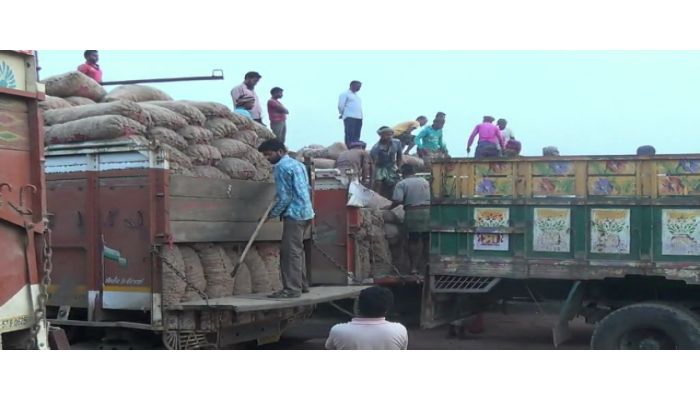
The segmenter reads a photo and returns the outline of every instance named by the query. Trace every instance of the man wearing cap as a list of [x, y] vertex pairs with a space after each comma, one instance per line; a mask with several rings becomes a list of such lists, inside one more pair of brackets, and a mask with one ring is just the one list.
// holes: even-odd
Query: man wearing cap
[[374, 169], [373, 174], [373, 185], [372, 190], [386, 198], [390, 198], [393, 194], [395, 185], [399, 182], [400, 178], [398, 169], [403, 163], [403, 158], [401, 142], [394, 138], [394, 130], [383, 125], [377, 132], [381, 139], [373, 146], [370, 155]]
[[249, 94], [245, 94], [235, 100], [235, 105], [234, 112], [248, 117], [252, 118], [251, 110], [254, 108], [255, 102], [255, 98]]
[[258, 97], [255, 91], [256, 86], [262, 77], [258, 72], [251, 71], [247, 73], [244, 78], [244, 82], [232, 89], [231, 94], [234, 105], [235, 106], [236, 101], [244, 95], [251, 95], [254, 99], [254, 103], [253, 107], [250, 111], [253, 120], [263, 125], [262, 116], [262, 109], [260, 105]]
[[351, 168], [354, 172], [355, 176], [363, 184], [368, 185], [370, 180], [370, 159], [369, 155], [366, 151], [366, 143], [361, 141], [351, 143], [348, 150], [340, 153], [336, 162], [334, 168], [339, 170], [343, 173]]

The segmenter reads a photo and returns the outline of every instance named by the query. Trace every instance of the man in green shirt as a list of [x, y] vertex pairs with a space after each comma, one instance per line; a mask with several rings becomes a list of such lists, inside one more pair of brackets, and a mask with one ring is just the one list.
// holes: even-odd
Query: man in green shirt
[[433, 159], [449, 157], [449, 154], [443, 139], [443, 130], [445, 123], [445, 118], [436, 118], [432, 125], [425, 128], [421, 132], [416, 138], [418, 154], [423, 160], [426, 168], [430, 168]]

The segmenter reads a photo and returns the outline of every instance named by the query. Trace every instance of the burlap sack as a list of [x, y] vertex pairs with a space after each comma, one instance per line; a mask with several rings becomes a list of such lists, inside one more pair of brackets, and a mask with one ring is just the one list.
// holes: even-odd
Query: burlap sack
[[[189, 282], [198, 290], [202, 292], [205, 292], [207, 284], [202, 264], [197, 254], [194, 249], [186, 245], [178, 246], [182, 255], [185, 268], [185, 274]], [[203, 300], [201, 296], [192, 288], [188, 285], [182, 300], [184, 302]]]
[[125, 100], [137, 102], [160, 101], [172, 101], [173, 99], [166, 93], [159, 89], [153, 87], [142, 85], [123, 85], [117, 87], [108, 93], [104, 98], [104, 102], [123, 101]]
[[324, 148], [319, 149], [310, 147], [304, 147], [297, 152], [299, 158], [303, 160], [305, 157], [309, 157], [313, 159], [317, 158], [320, 159], [327, 159], [329, 158], [327, 150]]
[[314, 164], [316, 169], [332, 169], [335, 167], [335, 163], [336, 161], [332, 159], [313, 159]]
[[237, 180], [252, 180], [255, 176], [257, 172], [255, 166], [244, 160], [233, 158], [223, 158], [219, 164], [218, 168], [232, 179]]
[[413, 156], [409, 155], [403, 155], [402, 158], [405, 163], [413, 166], [419, 170], [425, 169], [424, 168], [424, 161], [418, 157]]
[[165, 150], [165, 159], [171, 163], [175, 163], [176, 164], [183, 168], [190, 169], [194, 168], [192, 162], [189, 157], [182, 152], [171, 146], [165, 143], [161, 143], [161, 147]]
[[271, 174], [271, 170], [269, 169], [256, 167], [256, 172], [252, 179], [253, 181], [257, 181], [262, 182], [270, 181]]
[[267, 140], [276, 138], [276, 137], [272, 131], [267, 127], [259, 123], [255, 122], [253, 124], [253, 129], [257, 136], [260, 138]]
[[64, 99], [72, 105], [75, 106], [92, 105], [96, 104], [96, 102], [90, 99], [82, 97], [75, 96], [71, 96]]
[[201, 127], [195, 126], [188, 126], [181, 129], [177, 130], [177, 133], [183, 137], [190, 145], [203, 144], [208, 144], [212, 142], [213, 138], [213, 133], [210, 131]]
[[247, 161], [259, 168], [271, 170], [271, 165], [267, 159], [259, 151], [255, 150], [253, 151], [249, 151], [242, 155], [240, 158]]
[[254, 131], [250, 130], [240, 130], [234, 133], [231, 138], [242, 142], [256, 149], [258, 148], [258, 139], [259, 139], [257, 135]]
[[382, 210], [392, 205], [392, 201], [389, 200], [374, 192], [373, 193], [372, 197], [366, 206], [366, 208], [373, 210]]
[[178, 114], [164, 107], [161, 107], [153, 104], [145, 103], [140, 103], [140, 105], [149, 116], [154, 126], [167, 128], [175, 131], [183, 128], [188, 125], [187, 120]]
[[212, 132], [215, 139], [222, 138], [231, 138], [238, 130], [233, 122], [227, 119], [223, 118], [212, 118], [207, 120], [204, 127]]
[[153, 127], [153, 123], [149, 114], [137, 103], [125, 101], [96, 104], [91, 105], [77, 106], [65, 109], [53, 110], [46, 111], [44, 114], [46, 124], [50, 126], [76, 121], [91, 117], [112, 115], [125, 117], [135, 121], [149, 129]]
[[239, 130], [253, 130], [255, 121], [248, 117], [234, 112], [225, 117], [234, 123]]
[[[252, 294], [252, 282], [250, 273], [247, 265], [244, 263], [240, 265], [234, 280], [234, 285], [233, 294], [237, 296]], [[234, 267], [234, 269], [240, 258], [240, 254], [237, 249], [238, 246], [234, 245], [226, 245], [224, 247], [229, 258]]]
[[221, 179], [230, 179], [230, 177], [215, 167], [211, 166], [196, 166], [193, 168], [193, 172], [196, 177], [208, 178]]
[[105, 89], [98, 83], [91, 78], [77, 71], [72, 71], [67, 73], [49, 77], [44, 81], [47, 95], [64, 98], [73, 96], [84, 97], [94, 101], [99, 102], [103, 100], [107, 93]]
[[61, 109], [65, 109], [73, 107], [71, 103], [61, 98], [50, 96], [47, 95], [44, 101], [39, 102], [39, 107], [45, 111], [50, 110]]
[[222, 158], [221, 154], [218, 149], [212, 146], [208, 145], [197, 144], [189, 146], [185, 151], [185, 153], [190, 159], [195, 166], [202, 165], [217, 166]]
[[256, 151], [244, 143], [237, 140], [225, 138], [224, 139], [220, 139], [212, 141], [212, 146], [216, 147], [221, 153], [222, 157], [227, 158], [231, 157], [235, 158], [239, 158], [247, 152], [252, 151]]
[[174, 269], [183, 274], [187, 273], [180, 249], [176, 246], [164, 246], [161, 250], [161, 255], [162, 283], [163, 281], [162, 294], [163, 304], [166, 306], [172, 306], [180, 303], [185, 294], [187, 283], [174, 272]]
[[188, 125], [199, 126], [203, 126], [207, 117], [196, 108], [184, 102], [178, 101], [154, 101], [145, 103], [159, 106], [175, 112], [184, 118], [188, 123]]
[[195, 174], [188, 168], [179, 165], [179, 164], [170, 162], [169, 167], [169, 171], [171, 175], [173, 175], [195, 177]]
[[183, 137], [179, 135], [175, 132], [169, 129], [161, 127], [155, 127], [148, 132], [147, 135], [148, 138], [167, 144], [181, 151], [186, 149], [188, 145], [187, 141]]
[[343, 143], [341, 142], [337, 142], [325, 149], [326, 150], [327, 158], [334, 160], [337, 160], [339, 155], [343, 152], [348, 150], [347, 146]]
[[390, 246], [393, 246], [399, 244], [403, 238], [401, 228], [400, 226], [392, 223], [385, 223], [384, 228], [386, 238]]
[[96, 116], [49, 127], [45, 134], [45, 141], [46, 145], [53, 144], [78, 143], [82, 142], [108, 140], [127, 136], [138, 135], [145, 135], [147, 131], [146, 127], [133, 120], [120, 116]]
[[223, 298], [231, 296], [233, 292], [233, 279], [230, 275], [233, 269], [231, 261], [220, 244], [211, 246], [198, 251], [198, 254], [203, 268], [207, 283], [206, 294], [211, 299]]
[[282, 289], [280, 265], [280, 244], [276, 243], [260, 243], [256, 245], [258, 252], [263, 260], [267, 271], [270, 287], [273, 292], [278, 291]]
[[196, 108], [201, 112], [208, 118], [223, 118], [232, 119], [230, 118], [234, 113], [225, 105], [220, 103], [212, 102], [188, 101], [182, 101]]

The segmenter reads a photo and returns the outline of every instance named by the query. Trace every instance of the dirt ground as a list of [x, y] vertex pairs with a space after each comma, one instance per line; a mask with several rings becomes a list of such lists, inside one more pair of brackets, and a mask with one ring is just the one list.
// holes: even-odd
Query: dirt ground
[[[484, 319], [486, 331], [480, 335], [470, 335], [467, 340], [459, 340], [448, 337], [446, 328], [426, 331], [413, 328], [409, 329], [409, 350], [555, 350], [552, 341], [552, 328], [555, 323], [555, 317], [532, 314], [528, 315], [516, 315], [488, 314]], [[589, 350], [590, 339], [593, 331], [593, 327], [580, 323], [572, 323], [571, 327], [574, 338], [568, 343], [561, 346], [558, 350]], [[325, 340], [316, 340], [299, 345], [285, 348], [287, 350], [323, 350], [325, 346]]]

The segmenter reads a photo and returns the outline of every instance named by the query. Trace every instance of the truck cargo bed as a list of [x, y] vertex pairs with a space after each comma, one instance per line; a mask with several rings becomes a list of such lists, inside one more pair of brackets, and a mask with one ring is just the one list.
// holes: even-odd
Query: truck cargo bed
[[358, 296], [361, 291], [370, 286], [339, 286], [335, 287], [322, 287], [312, 288], [309, 294], [304, 294], [301, 298], [293, 299], [272, 299], [263, 294], [248, 295], [231, 297], [206, 301], [200, 301], [186, 302], [170, 308], [180, 310], [199, 310], [203, 309], [232, 310], [238, 312], [253, 312], [257, 311], [285, 309], [296, 307], [325, 303]]

